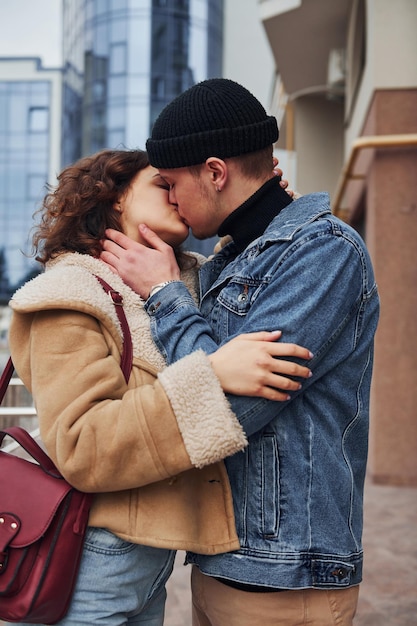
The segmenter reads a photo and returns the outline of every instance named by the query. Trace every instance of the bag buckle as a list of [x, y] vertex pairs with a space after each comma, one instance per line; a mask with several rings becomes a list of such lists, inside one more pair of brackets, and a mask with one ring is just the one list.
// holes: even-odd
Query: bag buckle
[[20, 529], [21, 524], [19, 518], [13, 514], [8, 512], [0, 513], [0, 576], [6, 569], [8, 556], [7, 555], [6, 549], [15, 536], [16, 536]]
[[123, 306], [123, 297], [119, 292], [112, 289], [108, 291], [108, 295], [115, 306]]

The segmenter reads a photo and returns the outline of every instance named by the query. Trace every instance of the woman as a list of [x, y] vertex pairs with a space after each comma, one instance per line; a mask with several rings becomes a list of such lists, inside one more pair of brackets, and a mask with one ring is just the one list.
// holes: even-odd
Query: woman
[[[42, 439], [48, 452], [65, 478], [79, 490], [95, 493], [77, 585], [67, 617], [60, 622], [61, 626], [143, 624], [158, 626], [163, 623], [166, 581], [172, 569], [175, 548], [211, 554], [238, 548], [229, 484], [221, 459], [244, 448], [246, 438], [221, 389], [241, 393], [242, 381], [247, 395], [270, 393], [270, 386], [296, 390], [300, 384], [284, 375], [308, 376], [309, 369], [273, 358], [284, 354], [309, 359], [309, 352], [302, 347], [273, 343], [279, 335], [267, 332], [235, 339], [208, 357], [199, 351], [164, 369], [164, 361], [151, 339], [148, 317], [143, 308], [143, 302], [99, 257], [106, 228], [114, 228], [138, 240], [138, 224], [144, 221], [177, 251], [183, 279], [195, 294], [199, 256], [181, 253], [178, 248], [189, 231], [168, 199], [167, 187], [142, 151], [105, 151], [83, 159], [61, 172], [57, 188], [45, 197], [34, 239], [37, 258], [47, 270], [17, 291], [10, 302], [13, 312], [9, 337], [10, 348], [16, 370], [33, 395], [39, 418]], [[133, 369], [127, 385], [119, 366], [122, 338], [113, 304], [95, 277], [100, 276], [122, 295], [133, 342]], [[285, 399], [288, 394], [275, 390], [276, 400]], [[245, 361], [238, 357], [245, 349]]]

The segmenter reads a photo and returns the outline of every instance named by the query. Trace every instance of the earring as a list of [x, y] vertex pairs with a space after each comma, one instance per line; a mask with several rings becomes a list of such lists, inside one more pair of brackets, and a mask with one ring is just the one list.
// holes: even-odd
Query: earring
[[222, 190], [217, 186], [216, 187], [216, 191], [219, 192]]

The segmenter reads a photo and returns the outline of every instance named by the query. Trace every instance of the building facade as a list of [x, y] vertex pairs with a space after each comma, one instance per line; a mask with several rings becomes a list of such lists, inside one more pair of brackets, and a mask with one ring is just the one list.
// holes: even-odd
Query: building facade
[[0, 63], [0, 302], [7, 302], [10, 295], [32, 272], [38, 270], [37, 265], [28, 255], [31, 250], [29, 235], [34, 213], [39, 206], [45, 191], [45, 182], [54, 180], [59, 167], [61, 116], [61, 70], [45, 70], [39, 58], [1, 58]]
[[372, 257], [381, 298], [381, 316], [376, 338], [371, 410], [369, 473], [375, 483], [417, 485], [417, 387], [414, 380], [417, 367], [417, 87], [417, 2], [413, 0], [312, 0], [258, 0], [259, 11], [275, 60], [277, 76], [272, 107], [280, 119], [281, 133], [278, 145], [297, 155], [297, 181], [292, 180], [292, 171], [284, 172], [302, 193], [326, 189], [330, 191], [333, 211], [356, 228], [364, 237]]

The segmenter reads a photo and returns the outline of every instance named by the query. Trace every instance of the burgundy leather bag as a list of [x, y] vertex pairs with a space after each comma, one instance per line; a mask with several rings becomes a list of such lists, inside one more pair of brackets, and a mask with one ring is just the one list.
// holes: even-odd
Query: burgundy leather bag
[[[66, 482], [50, 459], [31, 436], [22, 428], [14, 426], [0, 430], [0, 446], [6, 433], [22, 446], [36, 463], [0, 450], [0, 619], [10, 622], [53, 624], [62, 619], [68, 610], [77, 577], [93, 494], [80, 493]], [[101, 279], [97, 277], [114, 302], [124, 334], [124, 342], [121, 366], [127, 383], [132, 365], [132, 350], [131, 337], [122, 306], [122, 296]], [[0, 404], [4, 396], [14, 370], [13, 362], [9, 359], [0, 381]]]

